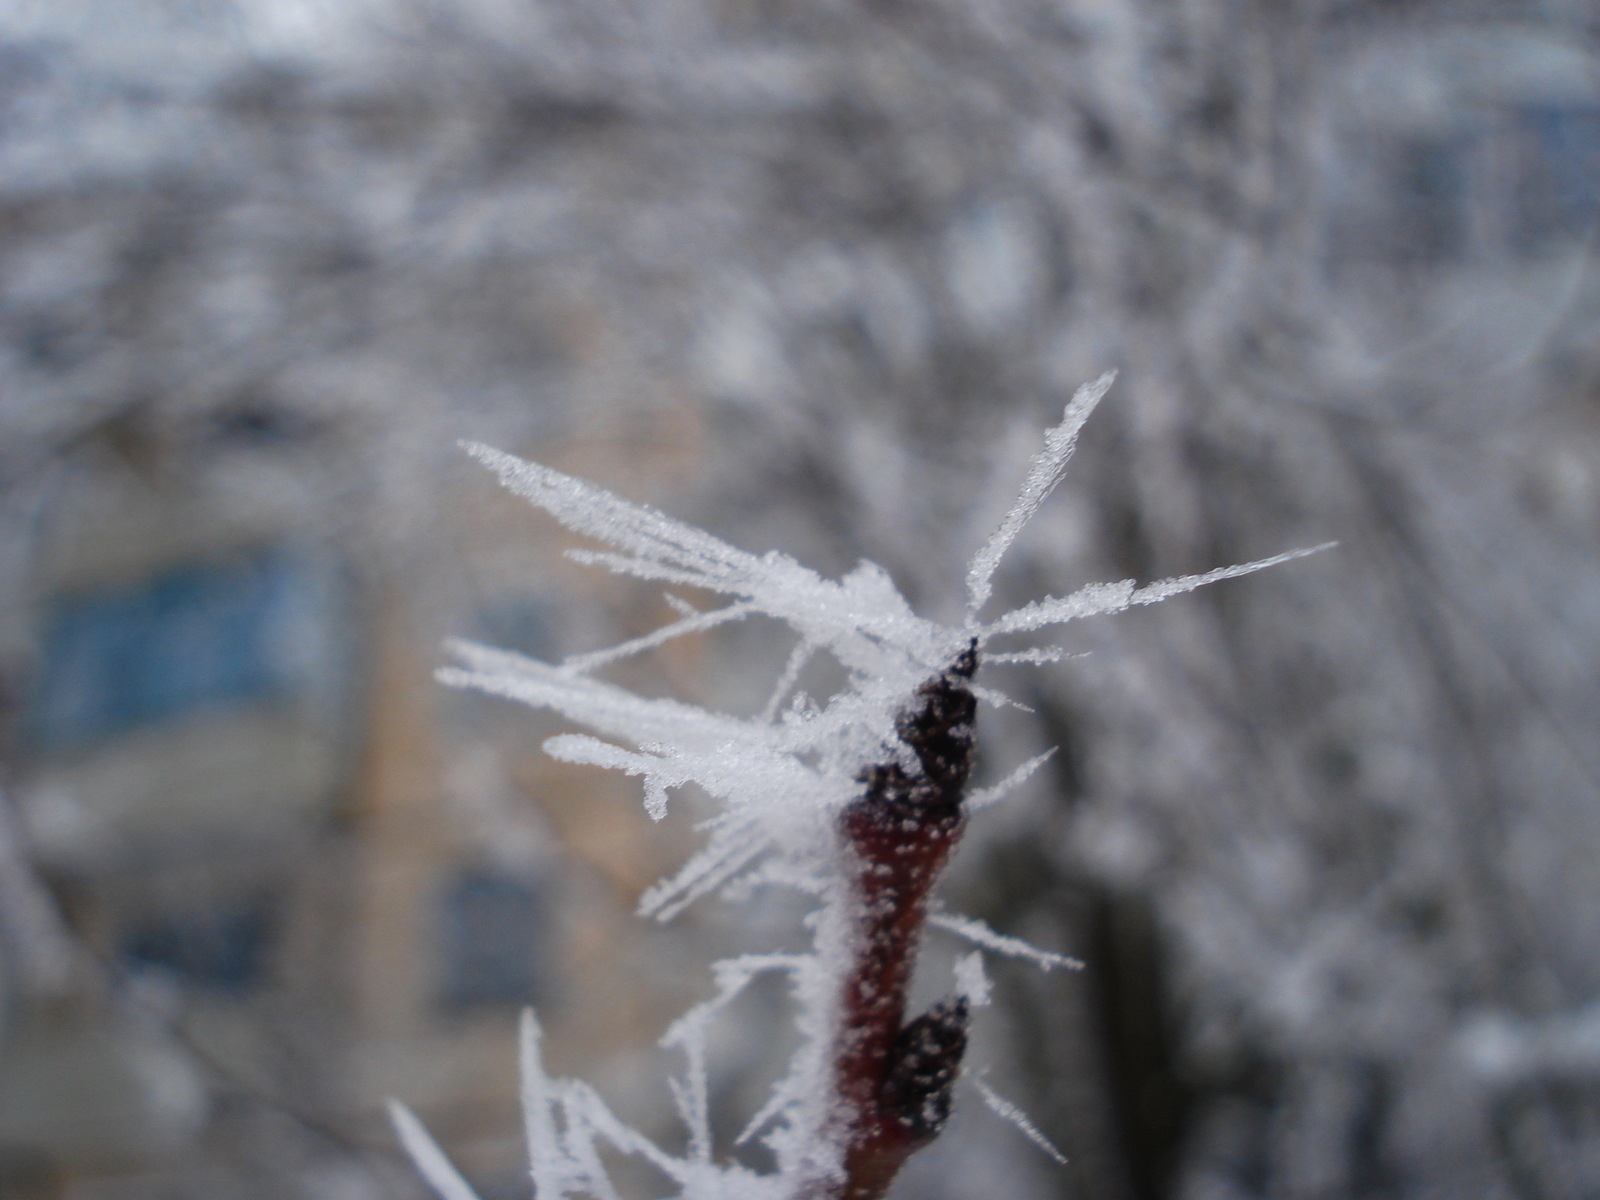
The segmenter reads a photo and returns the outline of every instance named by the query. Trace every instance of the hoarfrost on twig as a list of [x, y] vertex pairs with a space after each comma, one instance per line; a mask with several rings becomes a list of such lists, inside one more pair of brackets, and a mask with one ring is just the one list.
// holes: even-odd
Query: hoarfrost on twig
[[[1063, 658], [1061, 648], [1047, 644], [983, 654], [990, 641], [1158, 600], [1311, 553], [1305, 550], [1138, 587], [1134, 581], [1089, 584], [1065, 597], [1040, 600], [980, 623], [1002, 557], [1061, 480], [1084, 423], [1113, 381], [1110, 373], [1079, 390], [1033, 460], [1018, 498], [966, 570], [968, 610], [959, 628], [917, 617], [883, 568], [867, 561], [833, 581], [776, 552], [752, 555], [687, 524], [551, 469], [478, 444], [465, 446], [506, 484], [570, 528], [611, 548], [570, 550], [569, 558], [637, 577], [722, 595], [729, 603], [705, 612], [668, 593], [677, 620], [650, 634], [551, 664], [467, 642], [449, 643], [460, 665], [440, 670], [439, 679], [554, 710], [591, 731], [551, 737], [544, 748], [561, 760], [611, 767], [643, 778], [649, 815], [663, 817], [671, 790], [694, 783], [721, 806], [703, 850], [641, 897], [639, 911], [665, 921], [707, 894], [766, 883], [790, 883], [818, 904], [807, 921], [814, 945], [805, 954], [753, 955], [714, 964], [716, 992], [673, 1025], [662, 1041], [686, 1054], [687, 1071], [671, 1088], [689, 1135], [688, 1154], [675, 1157], [617, 1120], [592, 1088], [546, 1077], [539, 1053], [539, 1027], [529, 1013], [522, 1027], [523, 1107], [537, 1200], [583, 1195], [615, 1200], [597, 1149], [601, 1143], [648, 1161], [676, 1184], [678, 1200], [787, 1200], [797, 1194], [833, 1195], [850, 1151], [836, 1107], [834, 1063], [841, 1025], [840, 988], [857, 958], [854, 879], [840, 821], [863, 796], [863, 779], [909, 780], [930, 761], [950, 765], [906, 731], [909, 707], [918, 696], [929, 737], [940, 736], [941, 695], [972, 699], [1021, 708], [1006, 696], [971, 684], [979, 661], [1043, 664]], [[708, 1109], [707, 1028], [754, 976], [771, 970], [790, 976], [802, 1046], [740, 1140], [765, 1129], [778, 1169], [765, 1175], [713, 1161]], [[672, 700], [642, 698], [588, 673], [627, 656], [757, 613], [785, 623], [799, 639], [760, 711], [744, 718]], [[964, 1013], [990, 998], [980, 952], [956, 964], [956, 998], [921, 1019], [931, 1039], [920, 1053], [965, 1044]], [[470, 1189], [408, 1111], [391, 1109], [401, 1140], [442, 1200], [473, 1200]], [[1046, 969], [1082, 965], [965, 918], [936, 912], [929, 920], [991, 952], [1027, 959]], [[801, 692], [782, 710], [808, 662], [825, 652], [846, 670], [847, 684], [820, 705]], [[1047, 761], [1048, 752], [1023, 763], [1000, 783], [955, 800], [958, 811], [975, 812], [999, 800]], [[1014, 1106], [974, 1079], [987, 1104], [1055, 1158], [1065, 1160]], [[929, 1102], [948, 1110], [948, 1091]], [[927, 1023], [939, 1012], [949, 1027]]]

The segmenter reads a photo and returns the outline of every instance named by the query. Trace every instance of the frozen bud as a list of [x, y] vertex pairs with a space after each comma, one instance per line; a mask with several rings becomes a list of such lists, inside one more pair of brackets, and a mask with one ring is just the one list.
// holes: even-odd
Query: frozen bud
[[934, 833], [944, 837], [947, 827], [961, 818], [962, 792], [970, 773], [974, 747], [975, 699], [968, 685], [979, 663], [975, 643], [961, 652], [952, 665], [915, 689], [913, 703], [896, 719], [896, 729], [903, 742], [915, 753], [920, 770], [910, 774], [896, 761], [868, 766], [858, 777], [866, 786], [865, 794], [847, 813], [847, 825], [860, 824], [857, 840], [865, 835], [915, 845], [919, 835]]
[[947, 998], [905, 1026], [897, 1038], [892, 1054], [890, 1067], [880, 1094], [884, 1112], [916, 1143], [928, 1142], [940, 1132], [950, 1113], [951, 1097], [967, 1042], [969, 1007], [964, 995]]
[[916, 753], [924, 774], [942, 793], [955, 794], [957, 801], [970, 772], [974, 740], [973, 725], [977, 703], [969, 685], [979, 663], [975, 639], [942, 673], [918, 687], [914, 696], [919, 704], [901, 714], [895, 725], [900, 737]]

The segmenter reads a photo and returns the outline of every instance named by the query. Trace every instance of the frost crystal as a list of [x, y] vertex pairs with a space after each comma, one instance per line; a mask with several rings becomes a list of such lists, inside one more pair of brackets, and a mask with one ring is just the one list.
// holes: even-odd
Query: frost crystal
[[[1083, 424], [1112, 382], [1109, 374], [1077, 392], [1031, 465], [1018, 500], [969, 565], [967, 619], [956, 628], [918, 618], [881, 567], [866, 561], [839, 580], [828, 580], [781, 553], [753, 555], [661, 513], [545, 467], [475, 443], [465, 447], [511, 488], [571, 528], [612, 548], [567, 551], [578, 562], [727, 597], [727, 604], [703, 613], [673, 597], [680, 619], [646, 636], [554, 665], [468, 642], [451, 643], [460, 665], [439, 671], [439, 679], [552, 709], [593, 732], [552, 737], [544, 746], [558, 760], [617, 768], [643, 779], [646, 808], [659, 820], [674, 789], [694, 782], [722, 806], [705, 847], [674, 876], [645, 892], [639, 910], [664, 921], [708, 893], [782, 881], [817, 899], [811, 953], [734, 958], [714, 965], [715, 995], [674, 1023], [662, 1043], [683, 1050], [689, 1070], [672, 1089], [690, 1137], [686, 1155], [672, 1156], [619, 1122], [591, 1088], [544, 1075], [533, 1016], [525, 1018], [522, 1050], [527, 1139], [537, 1200], [616, 1194], [601, 1165], [599, 1144], [647, 1159], [674, 1182], [681, 1200], [757, 1200], [841, 1194], [846, 1174], [858, 1181], [863, 1144], [890, 1146], [891, 1171], [942, 1126], [959, 1066], [969, 1009], [988, 1002], [981, 951], [1031, 958], [1042, 967], [1077, 965], [966, 919], [932, 912], [928, 893], [969, 812], [997, 800], [1045, 759], [1026, 762], [998, 786], [962, 799], [971, 752], [973, 699], [1006, 700], [969, 683], [979, 661], [1050, 662], [1061, 656], [1051, 645], [986, 656], [989, 641], [1147, 603], [1300, 556], [1311, 550], [1138, 587], [1131, 581], [1087, 586], [1063, 598], [1046, 598], [982, 622], [996, 568], [1024, 525], [1060, 482]], [[763, 1132], [779, 1163], [773, 1175], [713, 1161], [704, 1052], [709, 1024], [752, 978], [768, 971], [789, 976], [803, 1042], [786, 1075], [740, 1139]], [[641, 698], [589, 674], [598, 666], [752, 614], [778, 618], [796, 634], [797, 645], [762, 712], [742, 718], [671, 700]], [[959, 963], [953, 996], [902, 1027], [903, 987], [924, 919], [957, 933], [980, 948]], [[464, 1200], [472, 1194], [418, 1122], [396, 1105], [396, 1126], [425, 1178], [445, 1200]], [[821, 707], [801, 697], [784, 707], [807, 660], [828, 653], [846, 670], [847, 684]], [[979, 1085], [991, 1107], [1048, 1147], [1013, 1107]], [[863, 1061], [877, 1074], [867, 1093], [853, 1095]], [[862, 1132], [863, 1107], [881, 1105], [876, 1131]], [[871, 974], [861, 964], [894, 955], [905, 958]], [[899, 981], [881, 996], [881, 977]]]

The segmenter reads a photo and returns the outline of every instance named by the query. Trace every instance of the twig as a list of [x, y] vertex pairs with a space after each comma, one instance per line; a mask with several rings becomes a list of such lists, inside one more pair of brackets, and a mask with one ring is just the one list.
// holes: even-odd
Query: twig
[[949, 997], [909, 1023], [904, 1023], [907, 991], [928, 912], [929, 892], [966, 826], [961, 796], [971, 770], [975, 700], [969, 685], [978, 662], [975, 641], [949, 668], [917, 689], [918, 706], [900, 716], [896, 732], [917, 758], [918, 770], [908, 771], [896, 760], [863, 771], [864, 794], [841, 813], [840, 830], [852, 859], [853, 963], [844, 983], [834, 1063], [835, 1125], [842, 1128], [845, 1180], [837, 1190], [810, 1193], [845, 1200], [878, 1200], [911, 1153], [935, 1138], [948, 1118], [951, 1092], [967, 1040], [968, 1005], [964, 996]]

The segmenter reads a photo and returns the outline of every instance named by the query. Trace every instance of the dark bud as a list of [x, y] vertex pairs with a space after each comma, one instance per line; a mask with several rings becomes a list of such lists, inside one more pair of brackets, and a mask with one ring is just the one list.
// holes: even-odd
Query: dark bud
[[975, 639], [948, 668], [919, 687], [915, 694], [918, 703], [897, 718], [897, 733], [917, 755], [924, 774], [940, 791], [959, 794], [970, 772], [974, 741], [973, 725], [977, 702], [968, 686], [979, 664]]
[[960, 819], [962, 792], [970, 773], [974, 746], [975, 699], [967, 686], [978, 665], [976, 639], [943, 672], [919, 686], [914, 695], [914, 704], [896, 718], [896, 732], [917, 756], [919, 770], [910, 774], [893, 761], [864, 768], [858, 778], [867, 785], [864, 796], [851, 808], [856, 815], [889, 830], [901, 831], [908, 820], [924, 831], [950, 826]]
[[890, 1067], [879, 1096], [884, 1114], [918, 1144], [931, 1140], [940, 1132], [949, 1117], [952, 1091], [967, 1044], [968, 1004], [964, 996], [949, 997], [906, 1025], [899, 1034], [891, 1054]]

